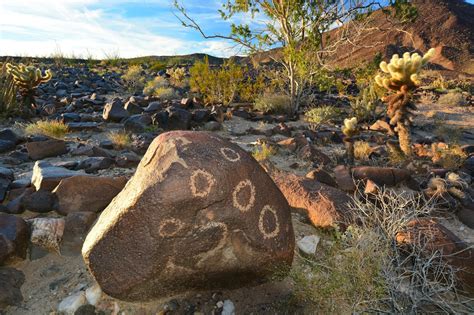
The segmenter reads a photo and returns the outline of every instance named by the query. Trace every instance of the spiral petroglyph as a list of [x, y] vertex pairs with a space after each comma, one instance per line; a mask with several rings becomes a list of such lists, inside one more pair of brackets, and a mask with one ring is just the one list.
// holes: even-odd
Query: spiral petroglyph
[[[260, 213], [260, 215], [258, 225], [260, 231], [265, 239], [270, 239], [275, 237], [279, 234], [280, 230], [280, 225], [278, 217], [276, 212], [273, 208], [268, 205], [265, 205]], [[265, 216], [270, 213], [273, 217], [274, 221], [274, 228], [270, 231], [269, 232], [269, 227], [265, 225]]]
[[216, 182], [212, 174], [206, 171], [200, 169], [193, 172], [190, 179], [190, 185], [191, 191], [194, 197], [204, 197], [208, 196]]
[[[255, 188], [251, 181], [247, 179], [240, 182], [235, 188], [232, 194], [233, 206], [238, 209], [242, 212], [246, 212], [252, 208], [255, 202], [255, 198], [256, 192]], [[248, 196], [241, 196], [247, 191]], [[244, 201], [241, 200], [243, 197]]]

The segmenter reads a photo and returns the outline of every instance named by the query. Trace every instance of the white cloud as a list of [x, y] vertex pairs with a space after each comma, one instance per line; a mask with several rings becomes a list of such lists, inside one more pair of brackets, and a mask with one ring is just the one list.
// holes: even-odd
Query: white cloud
[[[157, 18], [143, 18], [125, 19], [119, 14], [108, 12], [107, 7], [116, 5], [123, 1], [75, 0], [0, 0], [0, 55], [15, 55], [46, 56], [50, 55], [59, 49], [64, 55], [86, 56], [90, 54], [96, 57], [102, 57], [106, 54], [118, 52], [121, 57], [131, 57], [149, 55], [165, 55], [186, 54], [196, 52], [203, 52], [219, 56], [230, 56], [235, 51], [230, 43], [219, 41], [202, 41], [186, 39], [185, 30], [180, 26], [179, 22], [169, 18], [160, 22]], [[152, 26], [159, 31], [160, 27], [169, 31], [176, 27], [176, 36], [168, 36], [151, 31]], [[152, 2], [165, 7], [169, 5], [169, 0], [156, 0]]]

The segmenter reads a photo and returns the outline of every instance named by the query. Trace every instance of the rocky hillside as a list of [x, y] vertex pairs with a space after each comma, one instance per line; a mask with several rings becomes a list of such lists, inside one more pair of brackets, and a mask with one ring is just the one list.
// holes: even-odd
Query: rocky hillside
[[378, 52], [382, 53], [384, 57], [388, 57], [395, 53], [400, 53], [407, 51], [418, 50], [424, 52], [432, 47], [436, 48], [437, 53], [433, 63], [438, 65], [439, 69], [452, 70], [469, 74], [474, 74], [474, 65], [473, 61], [474, 45], [474, 6], [462, 0], [414, 0], [413, 4], [417, 7], [418, 16], [415, 21], [403, 26], [399, 25], [394, 27], [393, 21], [380, 11], [376, 12], [370, 17], [372, 20], [369, 26], [373, 30], [365, 34], [356, 42], [356, 46], [352, 45], [341, 46], [336, 53], [333, 64], [342, 67], [352, 67], [361, 63], [371, 61]]

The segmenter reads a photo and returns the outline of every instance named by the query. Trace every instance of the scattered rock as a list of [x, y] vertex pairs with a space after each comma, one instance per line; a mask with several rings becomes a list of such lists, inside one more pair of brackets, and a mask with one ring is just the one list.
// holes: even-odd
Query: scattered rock
[[235, 307], [232, 301], [230, 300], [225, 300], [223, 303], [223, 305], [221, 315], [235, 315]]
[[419, 190], [419, 185], [411, 176], [411, 171], [406, 169], [402, 169], [386, 167], [387, 168], [381, 167], [361, 166], [352, 168], [352, 175], [355, 180], [366, 180], [370, 179], [376, 184], [380, 186], [384, 186], [391, 187], [395, 186], [403, 182], [410, 188], [414, 190]]
[[252, 157], [238, 146], [209, 133], [180, 131], [162, 134], [154, 140], [141, 162], [134, 176], [122, 191], [104, 211], [86, 238], [82, 252], [87, 266], [105, 293], [116, 298], [131, 301], [140, 301], [194, 289], [234, 287], [263, 280], [276, 264], [291, 264], [294, 246], [294, 238], [289, 208], [285, 199], [273, 182]]
[[315, 169], [317, 170], [313, 170], [306, 174], [306, 178], [312, 179], [324, 184], [334, 187], [337, 187], [337, 183], [329, 173], [322, 169]]
[[99, 285], [97, 284], [96, 284], [93, 286], [88, 288], [85, 292], [86, 298], [89, 304], [95, 306], [100, 300], [102, 295], [102, 291]]
[[130, 114], [127, 110], [123, 108], [123, 104], [121, 100], [118, 98], [114, 98], [111, 103], [107, 103], [104, 107], [103, 114], [103, 119], [107, 121], [118, 122], [130, 116]]
[[8, 214], [0, 213], [0, 265], [7, 263], [13, 262], [17, 260], [21, 260], [25, 258], [28, 246], [29, 232], [28, 224], [20, 217]]
[[78, 172], [69, 170], [65, 168], [61, 167], [54, 166], [47, 162], [43, 161], [37, 161], [33, 168], [32, 180], [31, 178], [32, 185], [36, 187], [36, 190], [45, 190], [52, 191], [59, 183], [62, 179], [74, 176], [79, 174]]
[[14, 175], [12, 170], [8, 168], [2, 167], [0, 167], [0, 203], [1, 201], [2, 203], [6, 196], [7, 191], [10, 189], [11, 184], [14, 179]]
[[304, 237], [296, 243], [300, 251], [307, 255], [313, 255], [316, 253], [317, 245], [319, 244], [320, 238], [319, 236], [315, 235], [310, 235]]
[[[409, 246], [410, 248], [416, 244], [415, 246], [421, 246], [423, 255], [432, 255], [435, 251], [439, 251], [443, 255], [443, 259], [457, 269], [457, 274], [464, 290], [474, 296], [474, 250], [461, 240], [448, 229], [434, 220], [427, 218], [422, 218], [413, 220], [407, 224], [406, 229], [396, 235], [396, 241], [401, 246]], [[406, 249], [409, 251], [412, 249]]]
[[208, 121], [204, 126], [204, 130], [209, 131], [217, 131], [222, 129], [222, 124], [216, 121]]
[[114, 159], [106, 157], [90, 157], [80, 162], [78, 166], [77, 165], [76, 170], [81, 170], [81, 169], [85, 170], [86, 173], [93, 173], [99, 170], [106, 169], [110, 168], [114, 163]]
[[53, 192], [57, 199], [56, 211], [61, 214], [64, 215], [75, 212], [83, 212], [87, 211], [92, 212], [98, 212], [103, 210], [118, 193], [122, 190], [128, 180], [123, 177], [111, 178], [113, 177], [79, 176], [74, 176], [68, 178], [62, 179]]
[[61, 250], [61, 254], [66, 255], [74, 256], [80, 254], [81, 248], [88, 231], [94, 222], [97, 216], [94, 212], [74, 212], [67, 215], [65, 219], [65, 226], [60, 248]]
[[5, 268], [0, 268], [0, 309], [4, 309], [8, 306], [19, 306], [23, 300], [23, 297], [21, 291], [21, 287], [25, 281], [25, 277], [22, 271], [11, 268]]
[[65, 141], [61, 140], [51, 139], [51, 140], [32, 142], [26, 143], [26, 147], [28, 152], [29, 157], [33, 160], [38, 160], [49, 157], [53, 157], [65, 154], [68, 152], [67, 146]]
[[349, 209], [347, 205], [350, 201], [349, 195], [337, 189], [319, 182], [292, 174], [284, 172], [272, 172], [272, 177], [282, 193], [286, 198], [290, 206], [296, 211], [308, 217], [312, 224], [317, 227], [333, 227], [336, 225], [344, 226], [350, 220], [349, 213]]
[[30, 224], [31, 234], [31, 243], [38, 246], [59, 254], [60, 250], [60, 245], [64, 231], [65, 224], [65, 220], [61, 218], [37, 218], [26, 220]]
[[28, 210], [33, 212], [42, 213], [46, 213], [54, 210], [56, 199], [54, 195], [50, 191], [44, 190], [39, 190], [30, 194], [24, 195], [21, 199], [21, 206], [24, 210]]
[[72, 315], [83, 305], [87, 303], [84, 291], [80, 291], [76, 293], [63, 299], [58, 306], [58, 311], [59, 313], [63, 313], [68, 315]]
[[355, 191], [356, 187], [354, 181], [352, 177], [350, 168], [346, 166], [342, 165], [339, 165], [334, 168], [335, 181], [336, 180], [338, 187], [342, 190], [347, 192], [351, 192]]

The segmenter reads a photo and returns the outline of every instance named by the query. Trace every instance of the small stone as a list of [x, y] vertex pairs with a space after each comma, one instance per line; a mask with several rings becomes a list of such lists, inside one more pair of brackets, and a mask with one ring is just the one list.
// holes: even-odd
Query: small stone
[[64, 231], [65, 224], [65, 220], [61, 218], [36, 218], [27, 220], [31, 227], [31, 243], [46, 249], [52, 252], [59, 253], [60, 245]]
[[232, 301], [230, 300], [225, 300], [222, 307], [222, 311], [221, 315], [235, 315], [235, 307]]
[[99, 170], [106, 169], [110, 168], [114, 163], [114, 160], [110, 158], [106, 157], [90, 157], [80, 162], [78, 166], [77, 165], [76, 170], [79, 170], [84, 169], [86, 173], [91, 173], [95, 172]]
[[42, 213], [46, 213], [52, 211], [54, 207], [55, 201], [55, 196], [50, 192], [46, 190], [39, 190], [23, 197], [21, 200], [21, 205], [24, 210], [28, 210], [33, 212]]
[[127, 110], [123, 108], [123, 105], [121, 100], [117, 98], [115, 98], [111, 103], [107, 103], [104, 107], [103, 114], [103, 119], [107, 121], [119, 122], [123, 119], [127, 118], [131, 115], [130, 114]]
[[309, 235], [311, 236], [306, 236], [301, 239], [297, 243], [298, 248], [304, 253], [308, 255], [314, 255], [316, 252], [317, 246], [320, 240], [320, 237], [316, 235]]
[[88, 303], [95, 306], [99, 301], [102, 295], [102, 291], [99, 285], [97, 284], [96, 284], [93, 286], [88, 288], [85, 293]]
[[217, 131], [222, 129], [222, 124], [216, 121], [208, 121], [204, 126], [204, 130], [209, 131]]
[[69, 296], [62, 300], [58, 306], [58, 312], [68, 314], [66, 315], [71, 315], [75, 313], [81, 306], [86, 304], [87, 303], [85, 295], [83, 291], [81, 291]]

